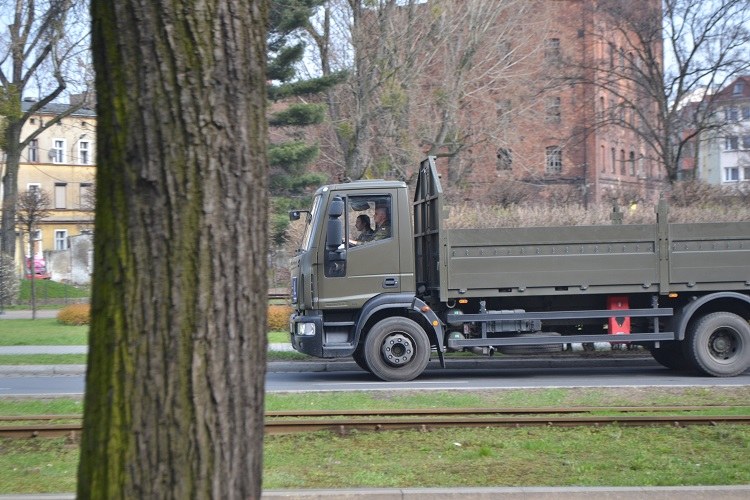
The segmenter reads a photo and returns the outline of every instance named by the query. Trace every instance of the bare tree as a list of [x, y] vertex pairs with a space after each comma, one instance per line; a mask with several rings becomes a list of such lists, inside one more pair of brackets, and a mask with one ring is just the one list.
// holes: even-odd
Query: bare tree
[[79, 499], [123, 498], [228, 499], [261, 498], [264, 388], [266, 345], [268, 177], [266, 112], [265, 31], [268, 9], [265, 0], [212, 0], [188, 3], [153, 0], [96, 0], [92, 3], [94, 60], [97, 76], [98, 143], [107, 145], [98, 149], [95, 253], [89, 357], [78, 487]]
[[[0, 114], [4, 128], [1, 146], [6, 156], [5, 170], [2, 175], [3, 193], [2, 219], [0, 223], [0, 251], [14, 257], [16, 244], [14, 225], [18, 192], [18, 172], [23, 150], [45, 130], [89, 103], [88, 98], [80, 99], [71, 104], [62, 113], [45, 122], [26, 137], [22, 137], [22, 128], [29, 118], [68, 92], [87, 96], [91, 79], [88, 50], [87, 3], [79, 0], [0, 0], [0, 10], [12, 16], [12, 22], [7, 25], [7, 31], [0, 39]], [[39, 97], [24, 111], [21, 106], [22, 99], [27, 91]]]
[[[540, 68], [529, 66], [540, 51], [549, 20], [544, 2], [511, 0], [489, 2], [485, 0], [472, 0], [465, 2], [446, 1], [442, 5], [443, 18], [438, 31], [441, 35], [437, 54], [421, 86], [429, 91], [417, 94], [416, 99], [422, 98], [421, 115], [427, 117], [419, 128], [421, 142], [429, 147], [427, 154], [449, 157], [448, 181], [455, 183], [471, 170], [472, 155], [463, 154], [480, 144], [488, 142], [501, 145], [509, 143], [507, 117], [497, 117], [498, 113], [524, 114], [532, 111], [540, 96], [530, 93], [527, 89], [539, 87]], [[514, 110], [507, 109], [506, 97], [518, 97]], [[429, 96], [430, 100], [425, 103], [424, 96]]]
[[35, 291], [36, 271], [36, 266], [34, 242], [34, 234], [38, 228], [39, 223], [50, 215], [52, 203], [50, 195], [45, 191], [37, 189], [22, 191], [18, 196], [17, 213], [17, 223], [21, 230], [28, 235], [28, 255], [29, 253], [28, 273], [30, 276], [30, 290], [32, 314], [32, 319], [36, 319], [36, 295]]
[[509, 82], [523, 89], [520, 79], [529, 80], [533, 74], [523, 62], [538, 50], [538, 35], [545, 27], [544, 2], [472, 0], [457, 2], [453, 0], [435, 0], [430, 2], [386, 0], [380, 2], [332, 0], [327, 4], [318, 24], [308, 28], [320, 56], [319, 70], [325, 73], [343, 67], [349, 69], [351, 77], [348, 84], [329, 92], [329, 109], [336, 139], [336, 145], [343, 159], [340, 171], [344, 177], [387, 176], [410, 179], [416, 160], [426, 152], [457, 158], [473, 145], [485, 142], [498, 134], [498, 121], [481, 122], [471, 119], [477, 108], [487, 107], [491, 92], [507, 91]]
[[587, 35], [595, 38], [600, 45], [602, 57], [592, 66], [577, 69], [577, 77], [595, 86], [608, 96], [598, 110], [597, 127], [615, 125], [635, 132], [663, 167], [670, 182], [677, 180], [680, 160], [686, 153], [687, 147], [705, 132], [722, 128], [726, 123], [714, 116], [714, 91], [750, 69], [750, 3], [746, 0], [640, 0], [633, 2], [606, 0], [597, 3], [597, 13], [606, 16], [607, 21]]

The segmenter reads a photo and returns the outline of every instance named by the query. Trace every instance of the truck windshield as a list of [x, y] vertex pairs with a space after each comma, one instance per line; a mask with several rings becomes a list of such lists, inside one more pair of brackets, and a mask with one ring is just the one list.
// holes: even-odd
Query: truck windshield
[[321, 195], [317, 195], [314, 199], [310, 215], [308, 218], [301, 246], [301, 251], [306, 251], [310, 249], [313, 235], [317, 226], [318, 214], [322, 200]]

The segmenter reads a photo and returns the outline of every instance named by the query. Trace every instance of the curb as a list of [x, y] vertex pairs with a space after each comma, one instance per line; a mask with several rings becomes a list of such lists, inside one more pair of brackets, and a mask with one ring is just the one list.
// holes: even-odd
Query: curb
[[[498, 369], [574, 367], [614, 367], [623, 366], [632, 367], [645, 366], [656, 367], [660, 366], [651, 356], [605, 357], [587, 358], [570, 356], [557, 358], [511, 357], [503, 357], [484, 359], [447, 359], [445, 370], [458, 369], [466, 370], [473, 369], [494, 370]], [[267, 372], [272, 373], [330, 372], [349, 371], [361, 371], [357, 364], [349, 358], [338, 360], [288, 361], [275, 361], [267, 363]], [[86, 374], [86, 365], [0, 365], [0, 376], [77, 376]], [[426, 371], [442, 371], [439, 362], [435, 360], [430, 362]]]
[[[461, 499], [466, 500], [487, 500], [501, 498], [507, 500], [572, 500], [585, 499], [598, 500], [604, 498], [608, 500], [686, 500], [699, 499], [744, 500], [750, 497], [750, 485], [731, 486], [639, 487], [518, 487], [454, 488], [406, 488], [360, 489], [300, 490], [267, 490], [262, 492], [261, 500], [428, 500], [436, 499], [441, 500]], [[0, 500], [75, 500], [75, 494], [32, 494], [30, 495], [0, 495]]]

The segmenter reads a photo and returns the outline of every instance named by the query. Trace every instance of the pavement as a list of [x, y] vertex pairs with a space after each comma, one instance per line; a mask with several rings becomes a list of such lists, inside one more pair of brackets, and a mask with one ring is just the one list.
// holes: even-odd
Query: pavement
[[[735, 486], [638, 487], [538, 487], [440, 488], [376, 488], [309, 490], [269, 490], [262, 492], [262, 500], [474, 500], [500, 499], [505, 500], [600, 500], [704, 500], [746, 500], [750, 498], [750, 484]], [[494, 364], [505, 367], [517, 363], [527, 367], [532, 366], [548, 367], [563, 363], [569, 364], [570, 360], [566, 356], [522, 357], [501, 356], [497, 358], [465, 359], [449, 359], [451, 366], [466, 368], [480, 367], [489, 368]], [[298, 372], [354, 370], [359, 369], [355, 363], [349, 359], [282, 362], [269, 362], [267, 371], [291, 371]], [[0, 365], [0, 376], [77, 375], [85, 374], [86, 365]], [[0, 346], [0, 354], [84, 354], [88, 352], [88, 346]], [[606, 366], [621, 362], [631, 366], [635, 363], [654, 364], [654, 360], [646, 353], [640, 357], [634, 353], [623, 353], [623, 357], [578, 358], [577, 363]], [[29, 495], [0, 495], [0, 500], [75, 500], [75, 494], [33, 494]], [[0, 319], [16, 319], [31, 318], [31, 311], [6, 311]], [[291, 344], [269, 344], [269, 350], [292, 350]], [[57, 311], [37, 311], [37, 318], [55, 317]], [[427, 369], [440, 369], [435, 360]]]
[[[750, 485], [733, 486], [675, 487], [523, 487], [516, 488], [500, 487], [468, 488], [411, 488], [298, 490], [267, 490], [262, 493], [261, 500], [463, 500], [640, 500], [644, 499], [653, 500], [747, 500], [750, 496]], [[0, 495], [0, 500], [75, 500], [75, 494], [40, 494], [38, 495]]]

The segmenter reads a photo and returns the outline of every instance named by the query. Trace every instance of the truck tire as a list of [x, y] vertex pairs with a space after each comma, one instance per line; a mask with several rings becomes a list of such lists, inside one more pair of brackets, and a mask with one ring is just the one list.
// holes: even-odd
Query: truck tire
[[742, 373], [750, 368], [750, 325], [747, 320], [735, 314], [727, 312], [716, 312], [707, 315], [694, 322], [687, 330], [684, 349], [686, 356], [696, 369], [707, 375], [721, 377], [735, 376]]
[[409, 381], [420, 375], [426, 367], [430, 357], [430, 342], [426, 332], [415, 322], [405, 317], [391, 317], [378, 322], [367, 334], [364, 351], [366, 364], [374, 375], [385, 381]]
[[366, 361], [364, 352], [364, 348], [361, 344], [355, 351], [352, 356], [354, 361], [359, 367], [365, 371], [372, 373]]
[[676, 342], [666, 341], [661, 343], [660, 348], [649, 347], [649, 350], [654, 359], [663, 366], [667, 368], [679, 371], [689, 371], [693, 369], [693, 364], [684, 356], [682, 343]]

